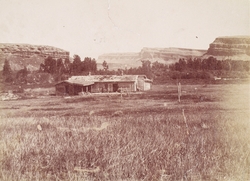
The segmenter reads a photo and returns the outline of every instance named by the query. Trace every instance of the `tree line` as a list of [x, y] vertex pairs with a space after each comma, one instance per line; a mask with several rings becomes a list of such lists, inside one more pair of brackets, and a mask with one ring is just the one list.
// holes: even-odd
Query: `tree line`
[[45, 62], [40, 64], [40, 68], [39, 71], [42, 72], [49, 73], [54, 75], [56, 74], [60, 75], [64, 74], [75, 75], [83, 75], [91, 71], [92, 72], [96, 72], [97, 70], [97, 65], [96, 60], [89, 57], [85, 57], [83, 61], [81, 59], [79, 55], [74, 55], [73, 60], [71, 63], [69, 59], [62, 60], [61, 58], [59, 59], [54, 59], [51, 57], [50, 56], [45, 59], [44, 61]]
[[3, 66], [2, 75], [4, 79], [4, 82], [11, 83], [16, 82], [27, 83], [27, 79], [26, 79], [29, 72], [26, 66], [23, 67], [25, 68], [18, 70], [20, 71], [14, 72], [11, 68], [9, 60], [5, 59], [4, 65]]
[[211, 56], [209, 58], [201, 60], [200, 58], [188, 59], [187, 60], [183, 59], [179, 59], [179, 61], [169, 67], [171, 69], [169, 70], [177, 71], [196, 70], [204, 70], [202, 71], [211, 70], [216, 70], [235, 71], [249, 71], [250, 69], [250, 61], [243, 61], [223, 60], [218, 60], [215, 58]]
[[[238, 76], [240, 77], [249, 76], [250, 68], [250, 61], [217, 60], [217, 59], [213, 57], [209, 57], [206, 59], [195, 58], [193, 59], [179, 59], [179, 61], [173, 64], [169, 65], [162, 63], [156, 62], [158, 61], [152, 63], [148, 60], [141, 60], [141, 66], [127, 69], [127, 68], [115, 70], [109, 70], [108, 62], [104, 61], [102, 64], [102, 69], [97, 70], [97, 65], [96, 60], [86, 56], [82, 62], [80, 55], [74, 55], [72, 63], [69, 59], [55, 59], [51, 57], [47, 57], [44, 62], [40, 64], [39, 73], [47, 73], [52, 75], [56, 81], [64, 80], [71, 76], [76, 75], [88, 75], [91, 71], [91, 74], [100, 75], [120, 75], [124, 74], [139, 75], [146, 75], [148, 78], [161, 81], [165, 81], [171, 79], [208, 79], [215, 76]], [[10, 62], [6, 59], [3, 68], [2, 74], [4, 78], [5, 82], [10, 82], [27, 83], [27, 75], [30, 73], [26, 67], [14, 73], [11, 69]]]
[[109, 66], [107, 62], [104, 60], [102, 64], [102, 69], [97, 70], [97, 64], [95, 59], [91, 59], [90, 57], [85, 57], [83, 61], [81, 59], [79, 55], [74, 55], [73, 62], [71, 62], [67, 59], [63, 61], [62, 59], [57, 59], [57, 60], [50, 57], [47, 57], [44, 61], [44, 63], [41, 63], [39, 71], [42, 72], [60, 76], [63, 75], [70, 75], [68, 76], [77, 75], [88, 75], [89, 73], [94, 74], [98, 74], [102, 75], [104, 74], [108, 75], [135, 74], [142, 74], [147, 75], [147, 77], [151, 78], [153, 77], [152, 68], [154, 69], [155, 66], [161, 66], [165, 67], [165, 65], [160, 63], [156, 62], [152, 64], [149, 60], [142, 60], [142, 65], [138, 67], [134, 68], [127, 69], [109, 70]]

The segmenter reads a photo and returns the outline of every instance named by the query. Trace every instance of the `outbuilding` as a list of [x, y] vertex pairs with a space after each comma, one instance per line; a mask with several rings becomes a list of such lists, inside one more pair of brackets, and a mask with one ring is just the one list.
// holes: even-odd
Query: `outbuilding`
[[55, 87], [56, 91], [56, 95], [77, 95], [82, 92], [100, 93], [103, 92], [121, 92], [119, 91], [128, 92], [143, 91], [150, 90], [152, 85], [152, 80], [148, 79], [145, 75], [120, 75], [122, 76], [114, 75], [91, 75], [87, 76], [73, 76], [67, 80], [62, 81], [56, 84]]

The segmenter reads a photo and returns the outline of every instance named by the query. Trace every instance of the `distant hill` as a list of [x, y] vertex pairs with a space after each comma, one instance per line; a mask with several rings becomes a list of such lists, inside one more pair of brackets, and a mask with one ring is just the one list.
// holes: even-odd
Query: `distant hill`
[[250, 36], [225, 36], [223, 37], [219, 37], [214, 40], [215, 41], [211, 43], [207, 52], [202, 58], [206, 58], [210, 56], [216, 57], [217, 60], [227, 60], [225, 59], [234, 60], [241, 60], [246, 61], [246, 60], [250, 61]]
[[200, 57], [207, 52], [206, 51], [206, 50], [193, 49], [179, 48], [175, 48], [171, 47], [173, 48], [143, 48], [140, 53], [140, 59], [148, 59], [153, 61], [158, 59], [167, 64], [178, 61], [181, 58], [187, 59], [192, 58]]
[[39, 69], [41, 63], [43, 63], [45, 58], [49, 56], [53, 57], [54, 58], [60, 58], [64, 59], [69, 58], [69, 52], [62, 49], [50, 46], [40, 45], [20, 44], [19, 44], [0, 43], [0, 70], [1, 68], [2, 70], [5, 59], [9, 59], [12, 70], [19, 70], [23, 68], [25, 65], [29, 70], [33, 71]]
[[[198, 57], [203, 59], [212, 56], [220, 60], [224, 60], [228, 59], [233, 60], [246, 60], [250, 61], [250, 36], [226, 36], [216, 38], [210, 45], [208, 50], [191, 49], [181, 48], [147, 48], [149, 47], [142, 48], [140, 52], [114, 53], [107, 53], [99, 56], [97, 60], [98, 65], [98, 69], [102, 69], [102, 62], [105, 60], [108, 64], [110, 70], [121, 68], [125, 68], [136, 67], [141, 66], [141, 60], [149, 60], [152, 62], [158, 61], [158, 62], [166, 64], [171, 64], [177, 62], [181, 58], [187, 59], [192, 58]], [[70, 59], [69, 55], [69, 51], [64, 50], [56, 47], [40, 45], [20, 44], [16, 44], [0, 43], [0, 70], [2, 70], [5, 59], [9, 59], [12, 70], [20, 70], [25, 66], [31, 71], [39, 69], [41, 63], [43, 63], [45, 58], [49, 56], [55, 58]]]
[[207, 58], [211, 56], [215, 57], [217, 60], [225, 60], [227, 59], [232, 60], [236, 60], [250, 61], [250, 36], [225, 36], [223, 37], [219, 37], [214, 40], [210, 45], [208, 50], [191, 49], [181, 48], [143, 48], [140, 52], [134, 53], [110, 53], [104, 54], [99, 56], [97, 61], [100, 63], [104, 61], [104, 60], [108, 62], [108, 64], [112, 64], [111, 68], [114, 67], [135, 67], [141, 65], [141, 60], [149, 60], [152, 62], [158, 61], [158, 62], [166, 64], [171, 64], [177, 62], [181, 58], [187, 59], [194, 58], [198, 57], [203, 59]]
[[189, 49], [179, 48], [143, 48], [140, 52], [136, 53], [112, 53], [104, 54], [99, 56], [97, 61], [100, 63], [104, 61], [104, 60], [109, 63], [113, 63], [113, 67], [116, 64], [120, 66], [127, 67], [136, 67], [141, 65], [141, 60], [149, 60], [152, 62], [158, 61], [158, 62], [166, 64], [171, 64], [176, 62], [181, 58], [186, 58], [184, 59], [199, 57], [203, 56], [206, 52], [206, 50]]

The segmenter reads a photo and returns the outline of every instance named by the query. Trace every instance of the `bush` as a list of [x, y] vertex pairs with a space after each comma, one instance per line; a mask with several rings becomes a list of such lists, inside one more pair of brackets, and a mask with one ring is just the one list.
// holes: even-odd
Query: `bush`
[[10, 75], [6, 77], [5, 80], [6, 83], [13, 83], [14, 82], [14, 78]]

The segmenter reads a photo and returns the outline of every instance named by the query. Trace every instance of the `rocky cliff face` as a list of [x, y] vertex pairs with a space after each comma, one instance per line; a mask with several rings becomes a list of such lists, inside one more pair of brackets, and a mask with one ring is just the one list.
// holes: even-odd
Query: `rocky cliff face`
[[186, 59], [199, 57], [206, 53], [206, 50], [189, 49], [181, 48], [143, 48], [140, 53], [140, 58], [143, 59], [150, 59], [152, 60], [157, 59], [161, 59], [165, 61], [165, 63], [168, 63], [168, 61], [177, 61], [181, 58], [185, 58]]
[[50, 56], [54, 58], [60, 58], [64, 59], [69, 58], [69, 52], [55, 47], [49, 46], [36, 45], [24, 44], [10, 44], [0, 43], [0, 68], [2, 69], [5, 59], [9, 59], [12, 70], [19, 70], [23, 68], [25, 66], [30, 70], [35, 70], [39, 69], [40, 65], [44, 60], [46, 57]]
[[108, 62], [109, 63], [113, 63], [120, 64], [125, 66], [132, 67], [140, 66], [141, 64], [141, 60], [149, 60], [152, 62], [158, 61], [158, 62], [166, 64], [170, 64], [176, 62], [181, 58], [186, 58], [184, 59], [199, 57], [206, 53], [206, 50], [185, 49], [183, 48], [143, 48], [140, 52], [136, 53], [114, 53], [104, 54], [98, 57], [98, 62], [103, 62], [104, 60]]
[[236, 60], [250, 60], [250, 36], [230, 36], [228, 37], [220, 37], [216, 38], [214, 42], [210, 44], [210, 46], [205, 56], [203, 57], [213, 56], [217, 58], [219, 60], [227, 59]]
[[106, 61], [108, 63], [110, 71], [111, 70], [115, 70], [120, 68], [124, 68], [137, 67], [141, 65], [140, 58], [140, 54], [138, 53], [108, 53], [99, 56], [97, 62], [99, 62], [99, 66], [96, 68], [101, 69], [102, 69], [102, 65], [101, 65], [103, 61]]

